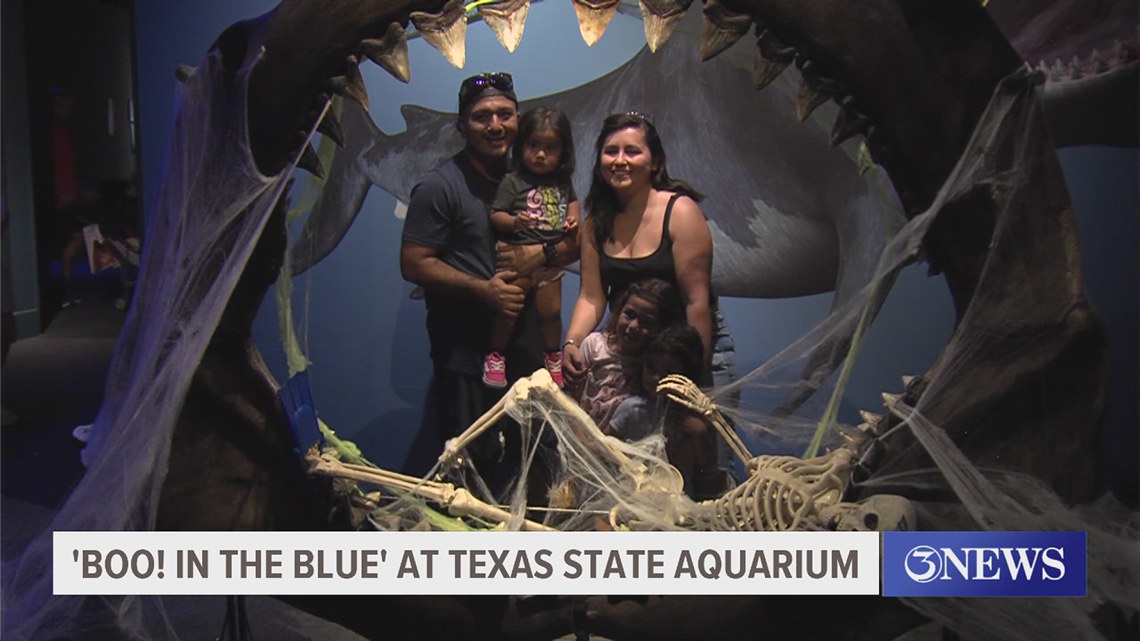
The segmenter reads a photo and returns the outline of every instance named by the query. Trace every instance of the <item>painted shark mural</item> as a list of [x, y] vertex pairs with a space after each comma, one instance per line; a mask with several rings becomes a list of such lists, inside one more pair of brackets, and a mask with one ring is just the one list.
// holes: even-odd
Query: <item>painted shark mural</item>
[[[727, 296], [772, 298], [808, 295], [835, 290], [838, 305], [867, 283], [886, 238], [901, 224], [902, 213], [887, 179], [860, 162], [857, 144], [845, 144], [843, 154], [829, 150], [859, 131], [855, 128], [833, 137], [831, 126], [837, 111], [825, 93], [817, 93], [798, 106], [802, 76], [794, 66], [771, 80], [763, 93], [749, 89], [753, 57], [752, 48], [738, 44], [705, 61], [693, 41], [700, 39], [699, 12], [689, 11], [673, 28], [677, 35], [652, 53], [647, 46], [620, 69], [578, 88], [522, 102], [521, 109], [547, 103], [571, 114], [579, 158], [592, 154], [592, 132], [609, 112], [635, 108], [653, 116], [670, 141], [677, 173], [704, 189], [715, 242], [714, 287]], [[1025, 60], [1039, 60], [1047, 79], [1041, 91], [1051, 134], [1057, 147], [1084, 144], [1137, 145], [1136, 103], [1140, 65], [1137, 60], [1134, 38], [1135, 10], [1130, 35], [1127, 2], [1100, 3], [1096, 10], [1065, 4], [995, 2], [988, 8]], [[454, 132], [455, 114], [406, 104], [402, 109], [406, 131], [390, 136], [375, 126], [367, 112], [350, 105], [342, 118], [342, 137], [353, 142], [333, 163], [329, 183], [293, 252], [294, 273], [303, 272], [334, 249], [358, 213], [369, 186], [380, 187], [404, 203], [417, 179], [462, 144]], [[716, 168], [723, 166], [765, 166], [763, 174], [746, 175], [743, 182]], [[574, 177], [580, 192], [589, 184], [589, 163], [582, 163]], [[624, 2], [618, 10], [640, 17], [640, 10]]]
[[[834, 80], [817, 80], [794, 65], [766, 81], [764, 92], [753, 89], [754, 46], [740, 41], [709, 59], [701, 47], [701, 12], [686, 11], [671, 27], [675, 35], [651, 51], [648, 45], [617, 70], [578, 87], [522, 102], [523, 110], [540, 104], [557, 106], [571, 116], [579, 158], [590, 158], [596, 126], [607, 114], [632, 108], [652, 115], [670, 148], [672, 171], [703, 190], [714, 243], [713, 287], [721, 295], [751, 298], [799, 297], [834, 291], [833, 309], [841, 308], [872, 281], [882, 249], [906, 219], [888, 177], [864, 155], [859, 134], [871, 126], [865, 118], [844, 118], [842, 127], [832, 128], [840, 112]], [[398, 198], [397, 216], [419, 177], [462, 144], [454, 130], [455, 114], [407, 104], [400, 108], [407, 128], [402, 133], [387, 135], [355, 104], [347, 104], [341, 118], [344, 139], [353, 141], [332, 161], [327, 188], [317, 202], [292, 253], [294, 273], [303, 272], [334, 250], [356, 217], [371, 185]], [[1099, 143], [1134, 145], [1137, 137], [1135, 120], [1138, 68], [1132, 46], [1122, 43], [1119, 3], [1106, 15], [1085, 16], [1081, 39], [1070, 44], [1091, 52], [1048, 71], [1042, 93], [1052, 138], [1064, 145]], [[1057, 42], [1043, 41], [1042, 30], [1057, 33], [1057, 23], [1075, 12], [1000, 3], [1001, 8], [991, 7], [1023, 45], [1021, 56], [1056, 56]], [[778, 414], [792, 414], [814, 394], [845, 358], [852, 336], [842, 335], [820, 344], [802, 372], [802, 385], [781, 404]], [[580, 162], [575, 178], [579, 193], [587, 192], [591, 162]], [[617, 10], [642, 18], [637, 4], [625, 2]], [[763, 167], [743, 175], [722, 170], [726, 167]], [[1112, 50], [1102, 55], [1089, 44], [1113, 42]]]
[[[901, 479], [932, 466], [925, 449], [900, 418], [918, 409], [953, 452], [976, 465], [1034, 479], [1073, 504], [1091, 498], [1094, 464], [1090, 450], [1104, 403], [1106, 343], [1102, 326], [1084, 293], [1074, 215], [1040, 106], [1039, 82], [978, 2], [866, 0], [856, 13], [843, 0], [710, 0], [703, 5], [702, 58], [740, 39], [754, 46], [755, 73], [744, 83], [765, 85], [793, 64], [804, 77], [797, 98], [805, 113], [824, 94], [838, 104], [832, 136], [859, 135], [892, 184], [905, 217], [896, 266], [922, 260], [945, 279], [954, 303], [956, 327], [940, 358], [885, 402], [890, 413], [869, 418], [859, 444], [858, 495], [874, 495], [881, 487], [863, 481]], [[367, 105], [358, 65], [366, 56], [397, 77], [407, 78], [406, 36], [412, 26], [457, 66], [462, 64], [468, 13], [462, 3], [436, 0], [286, 0], [270, 13], [235, 25], [221, 35], [201, 65], [188, 73], [157, 224], [147, 242], [138, 291], [112, 365], [107, 401], [93, 429], [91, 466], [52, 524], [52, 529], [318, 529], [348, 527], [346, 505], [306, 475], [292, 449], [290, 428], [272, 379], [251, 340], [249, 325], [286, 252], [284, 195], [295, 166], [317, 167], [306, 144], [331, 90]], [[554, 598], [397, 596], [392, 598], [298, 597], [288, 600], [374, 639], [412, 628], [423, 638], [542, 639], [598, 634], [613, 639], [896, 638], [934, 620], [949, 635], [976, 632], [974, 616], [936, 618], [919, 606], [892, 599], [730, 597]], [[19, 639], [134, 636], [167, 639], [161, 618], [141, 616], [145, 602], [128, 597], [87, 599], [50, 594], [50, 532], [32, 545], [14, 573], [5, 572], [4, 636]], [[1054, 601], [1031, 617], [1006, 599], [994, 606], [1018, 613], [1027, 626], [1007, 629], [1014, 638], [1047, 638], [1059, 621], [1089, 637], [1127, 638], [1135, 633], [1135, 599], [1106, 600], [1103, 613], [1071, 612]], [[643, 2], [649, 47], [664, 54], [670, 31], [691, 3]], [[479, 12], [511, 49], [529, 5], [525, 0], [481, 4]], [[584, 38], [598, 38], [617, 7], [616, 0], [574, 0]], [[953, 488], [938, 486], [938, 499], [951, 511], [963, 505]], [[325, 117], [322, 127], [333, 138], [344, 138], [344, 129]], [[765, 167], [741, 166], [742, 175], [764, 173]]]
[[[794, 87], [788, 79], [772, 91], [755, 92], [749, 71], [722, 55], [702, 64], [694, 39], [678, 36], [663, 44], [655, 54], [646, 47], [618, 70], [571, 90], [522, 102], [522, 110], [540, 104], [557, 106], [571, 116], [578, 158], [591, 158], [596, 128], [609, 113], [631, 109], [651, 114], [669, 145], [671, 171], [695, 185], [707, 195], [701, 206], [710, 219], [715, 248], [713, 282], [717, 293], [729, 296], [777, 298], [861, 289], [869, 279], [886, 237], [905, 220], [885, 177], [880, 171], [864, 177], [847, 154], [831, 150], [829, 124], [816, 119], [797, 122]], [[357, 107], [347, 107], [342, 122], [346, 139], [371, 141], [352, 162], [334, 162], [335, 186], [346, 185], [350, 189], [336, 189], [319, 201], [294, 252], [294, 270], [299, 272], [331, 252], [354, 218], [370, 183], [406, 202], [413, 185], [427, 171], [462, 145], [454, 129], [456, 115], [408, 105], [401, 109], [408, 126], [401, 134], [385, 135]], [[586, 192], [592, 163], [582, 161], [574, 177], [580, 194]], [[723, 171], [722, 167], [765, 167], [763, 171], [741, 175]], [[363, 174], [367, 182], [352, 176], [336, 176], [341, 168]]]

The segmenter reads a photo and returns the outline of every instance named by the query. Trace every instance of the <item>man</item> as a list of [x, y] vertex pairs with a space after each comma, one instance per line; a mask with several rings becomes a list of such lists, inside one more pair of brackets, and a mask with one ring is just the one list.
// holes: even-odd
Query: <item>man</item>
[[[412, 190], [403, 232], [400, 261], [402, 277], [424, 289], [433, 372], [421, 433], [404, 466], [408, 473], [425, 473], [448, 439], [462, 432], [493, 405], [500, 395], [482, 384], [482, 361], [490, 343], [492, 320], [496, 314], [522, 315], [508, 358], [510, 383], [542, 367], [542, 343], [532, 299], [510, 281], [521, 273], [528, 274], [539, 267], [564, 265], [577, 259], [577, 239], [569, 239], [545, 246], [503, 246], [498, 254], [489, 215], [496, 188], [508, 167], [508, 154], [517, 133], [518, 105], [511, 77], [505, 73], [485, 73], [466, 78], [460, 87], [457, 129], [466, 143], [462, 151], [428, 173]], [[490, 484], [492, 493], [501, 492], [518, 468], [518, 427], [501, 425], [480, 437], [468, 450], [477, 469]]]

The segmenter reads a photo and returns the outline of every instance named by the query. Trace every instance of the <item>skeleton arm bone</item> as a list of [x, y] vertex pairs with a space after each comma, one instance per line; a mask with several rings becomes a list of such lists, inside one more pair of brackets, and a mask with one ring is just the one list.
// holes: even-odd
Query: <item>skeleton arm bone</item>
[[[511, 512], [475, 499], [465, 488], [456, 488], [451, 484], [428, 481], [377, 468], [344, 463], [329, 454], [324, 454], [315, 460], [310, 459], [310, 473], [371, 483], [398, 490], [406, 491], [441, 505], [455, 516], [472, 516], [500, 523], [509, 522], [512, 518]], [[536, 522], [524, 519], [521, 528], [527, 531], [555, 531], [554, 529]]]
[[635, 467], [626, 455], [612, 446], [579, 406], [564, 395], [554, 383], [545, 369], [541, 369], [529, 377], [523, 378], [516, 382], [498, 402], [460, 435], [448, 441], [439, 459], [440, 463], [446, 463], [456, 456], [458, 452], [508, 413], [513, 404], [528, 399], [532, 393], [545, 393], [558, 409], [572, 415], [581, 414], [584, 420], [576, 421], [585, 426], [593, 438], [603, 445], [609, 454], [613, 456], [624, 469], [631, 472]]
[[512, 387], [501, 399], [462, 433], [446, 442], [445, 447], [438, 460], [442, 464], [446, 464], [453, 460], [464, 447], [496, 423], [507, 413], [506, 409], [508, 401], [516, 389]]
[[665, 393], [668, 399], [693, 411], [705, 417], [721, 435], [726, 441], [739, 459], [746, 464], [754, 458], [734, 430], [727, 422], [715, 404], [689, 379], [681, 375], [674, 374], [662, 378], [658, 384], [658, 391]]

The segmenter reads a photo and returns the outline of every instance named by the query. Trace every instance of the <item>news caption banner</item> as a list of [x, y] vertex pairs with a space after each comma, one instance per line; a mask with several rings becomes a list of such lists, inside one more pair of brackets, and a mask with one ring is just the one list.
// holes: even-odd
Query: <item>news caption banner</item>
[[884, 532], [882, 554], [883, 596], [914, 597], [1082, 597], [1087, 596], [1087, 537], [1085, 532]]
[[769, 532], [499, 532], [477, 533], [425, 532], [69, 532], [53, 533], [53, 592], [70, 595], [200, 595], [361, 594], [676, 595], [878, 595], [880, 588], [880, 537], [876, 532], [773, 533]]

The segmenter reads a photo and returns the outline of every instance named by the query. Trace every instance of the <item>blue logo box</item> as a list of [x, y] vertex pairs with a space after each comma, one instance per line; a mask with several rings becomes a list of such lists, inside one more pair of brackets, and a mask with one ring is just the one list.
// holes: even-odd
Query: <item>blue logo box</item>
[[1004, 596], [1011, 597], [1084, 597], [1087, 591], [1087, 546], [1085, 532], [885, 532], [883, 536], [882, 573], [882, 596], [911, 597], [959, 596], [964, 597]]

